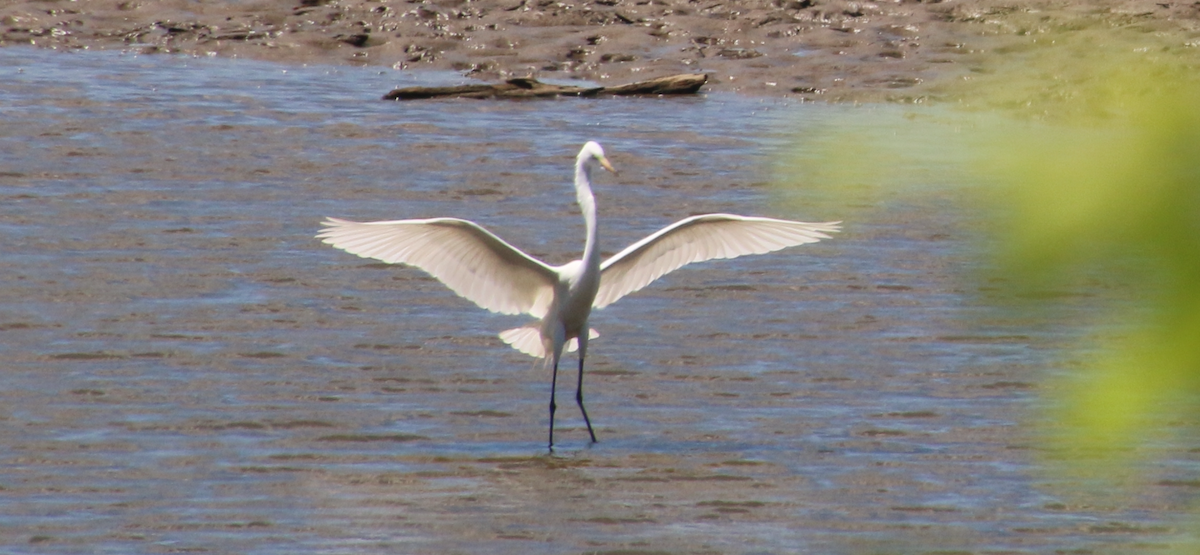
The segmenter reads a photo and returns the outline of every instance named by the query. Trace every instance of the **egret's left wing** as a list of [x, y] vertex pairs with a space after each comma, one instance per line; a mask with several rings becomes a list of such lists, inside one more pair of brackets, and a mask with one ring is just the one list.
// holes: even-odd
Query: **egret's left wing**
[[714, 259], [726, 259], [752, 254], [760, 254], [830, 238], [826, 233], [840, 231], [839, 222], [812, 223], [725, 214], [708, 214], [686, 218], [653, 234], [623, 250], [602, 263], [599, 291], [593, 304], [594, 308], [602, 308], [635, 291], [639, 290], [660, 277], [687, 264]]

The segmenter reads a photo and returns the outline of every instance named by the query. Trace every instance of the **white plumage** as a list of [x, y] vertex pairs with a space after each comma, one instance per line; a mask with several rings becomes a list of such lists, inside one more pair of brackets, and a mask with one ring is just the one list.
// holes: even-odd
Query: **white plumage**
[[601, 264], [601, 285], [593, 304], [594, 308], [603, 308], [644, 287], [660, 277], [687, 264], [715, 259], [728, 259], [750, 254], [762, 254], [827, 238], [826, 232], [837, 232], [839, 222], [812, 223], [725, 214], [708, 214], [686, 218], [645, 238], [613, 256]]
[[329, 218], [322, 224], [328, 226], [318, 235], [324, 242], [351, 253], [389, 263], [402, 263], [420, 268], [435, 277], [459, 295], [490, 311], [506, 314], [527, 314], [543, 318], [553, 299], [553, 285], [559, 280], [556, 269], [530, 257], [473, 222], [451, 218], [365, 222]]
[[553, 365], [550, 442], [553, 448], [554, 386], [562, 350], [579, 350], [579, 378], [576, 397], [593, 442], [595, 436], [582, 401], [582, 374], [588, 340], [599, 336], [586, 325], [592, 308], [603, 308], [672, 271], [690, 263], [764, 253], [830, 238], [826, 233], [838, 232], [840, 222], [811, 223], [725, 214], [709, 214], [685, 218], [641, 240], [601, 263], [598, 252], [595, 203], [589, 180], [595, 163], [615, 173], [599, 144], [587, 142], [576, 159], [575, 182], [577, 198], [583, 214], [587, 236], [582, 259], [559, 266], [548, 265], [528, 255], [473, 222], [452, 218], [417, 219], [361, 223], [331, 217], [323, 222], [326, 227], [317, 235], [323, 242], [359, 256], [414, 266], [426, 271], [461, 296], [490, 311], [507, 314], [528, 314], [539, 319], [538, 323], [501, 332], [500, 337], [515, 349], [538, 358], [548, 358]]

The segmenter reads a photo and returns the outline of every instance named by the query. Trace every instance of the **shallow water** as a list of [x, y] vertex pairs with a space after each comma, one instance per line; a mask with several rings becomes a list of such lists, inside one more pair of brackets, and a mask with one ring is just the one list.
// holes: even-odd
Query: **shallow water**
[[[1097, 499], [1074, 490], [1070, 479], [1040, 472], [1031, 430], [1040, 379], [1087, 310], [1086, 298], [1049, 321], [1015, 321], [984, 308], [985, 299], [960, 278], [973, 267], [969, 211], [947, 210], [937, 195], [887, 201], [832, 240], [776, 254], [685, 269], [595, 315], [586, 394], [600, 443], [588, 446], [581, 419], [563, 396], [556, 457], [544, 448], [548, 376], [494, 335], [525, 320], [487, 314], [418, 271], [372, 263], [322, 245], [312, 237], [324, 215], [366, 220], [452, 215], [477, 221], [532, 253], [559, 264], [579, 254], [583, 229], [570, 192], [570, 163], [583, 140], [600, 139], [622, 174], [599, 177], [600, 224], [608, 253], [686, 215], [722, 210], [816, 221], [840, 219], [838, 201], [793, 184], [787, 204], [774, 195], [769, 168], [792, 132], [803, 132], [841, 108], [716, 96], [680, 99], [382, 102], [376, 99], [393, 86], [447, 82], [455, 77], [352, 68], [281, 66], [247, 61], [4, 48], [0, 59], [0, 347], [4, 354], [0, 420], [0, 539], [6, 552], [658, 553], [1122, 552], [1165, 545], [1185, 508], [1186, 480], [1151, 495]], [[1195, 471], [1194, 454], [1168, 444], [1164, 475]]]

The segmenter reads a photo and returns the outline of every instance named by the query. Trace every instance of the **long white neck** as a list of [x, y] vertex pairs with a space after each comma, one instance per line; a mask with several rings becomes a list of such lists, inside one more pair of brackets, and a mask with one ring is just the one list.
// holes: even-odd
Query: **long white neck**
[[599, 249], [597, 243], [596, 208], [595, 201], [590, 185], [591, 170], [590, 157], [581, 156], [577, 160], [575, 182], [578, 202], [585, 222], [586, 234], [586, 240], [583, 258], [585, 265], [599, 265]]

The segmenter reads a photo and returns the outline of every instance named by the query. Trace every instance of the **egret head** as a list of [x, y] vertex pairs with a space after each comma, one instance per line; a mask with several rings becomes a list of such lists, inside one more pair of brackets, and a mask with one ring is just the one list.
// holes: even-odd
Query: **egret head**
[[603, 149], [600, 144], [594, 141], [588, 141], [583, 147], [578, 155], [578, 159], [586, 163], [597, 162], [606, 170], [615, 174], [618, 173], [606, 157]]

